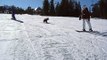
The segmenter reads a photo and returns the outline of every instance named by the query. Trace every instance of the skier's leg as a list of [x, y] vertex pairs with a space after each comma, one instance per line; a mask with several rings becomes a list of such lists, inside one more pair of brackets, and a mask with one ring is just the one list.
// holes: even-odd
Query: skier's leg
[[15, 15], [13, 15], [13, 19], [16, 20]]
[[15, 20], [16, 20], [15, 14], [13, 12], [12, 14], [12, 19]]
[[92, 31], [92, 27], [90, 21], [91, 20], [87, 20], [87, 23], [89, 27], [89, 30]]
[[85, 19], [83, 19], [83, 31], [85, 31]]

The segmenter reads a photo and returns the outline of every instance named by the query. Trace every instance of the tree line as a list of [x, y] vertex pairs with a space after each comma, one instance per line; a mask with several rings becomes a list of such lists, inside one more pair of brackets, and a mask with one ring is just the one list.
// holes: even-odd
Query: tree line
[[[43, 0], [43, 7], [42, 8], [38, 7], [40, 8], [36, 10], [39, 10], [35, 13], [35, 10], [31, 7], [30, 6], [26, 9], [20, 8], [21, 7], [11, 6], [0, 6], [0, 13], [5, 13], [3, 12], [8, 11], [8, 13], [11, 13], [13, 7], [14, 9], [16, 14], [36, 14], [36, 13], [42, 15], [57, 16], [71, 16], [78, 17], [81, 13], [81, 6], [79, 1], [73, 0], [61, 0], [60, 2], [56, 2], [53, 0]], [[92, 17], [105, 18], [107, 19], [107, 0], [98, 0], [98, 2], [94, 4], [92, 4], [92, 11], [91, 14], [92, 12]]]
[[106, 18], [107, 20], [107, 0], [99, 0], [98, 2], [93, 5], [93, 10], [92, 8], [93, 13], [93, 17]]
[[[44, 0], [43, 2], [43, 6], [42, 15], [46, 15], [57, 16], [75, 16], [73, 17], [77, 16], [76, 17], [80, 15], [81, 11], [81, 7], [80, 2], [78, 2], [75, 0], [61, 0], [61, 2], [54, 3], [54, 0]], [[107, 19], [107, 0], [98, 0], [98, 2], [94, 4], [92, 4], [92, 12], [90, 11], [92, 15], [92, 17], [105, 18]]]
[[75, 0], [61, 0], [61, 2], [54, 3], [54, 0], [49, 0], [51, 1], [47, 0], [44, 0], [43, 2], [43, 6], [42, 15], [46, 15], [57, 16], [79, 16], [81, 12], [81, 7], [80, 2], [78, 2]]
[[0, 6], [0, 13], [7, 13], [11, 14], [12, 13], [12, 9], [14, 9], [16, 15], [17, 14], [34, 14], [35, 13], [33, 8], [30, 7], [30, 6], [26, 9], [21, 8], [19, 7], [13, 6], [9, 6], [5, 5], [7, 6]]

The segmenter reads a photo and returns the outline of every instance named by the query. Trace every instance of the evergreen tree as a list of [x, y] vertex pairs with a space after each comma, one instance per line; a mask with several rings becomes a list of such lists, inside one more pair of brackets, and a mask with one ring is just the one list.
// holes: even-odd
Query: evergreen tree
[[60, 13], [59, 12], [59, 5], [60, 7], [59, 3], [60, 2], [58, 2], [55, 9], [56, 14], [58, 17]]
[[61, 3], [60, 8], [59, 6], [59, 11], [61, 16], [65, 16], [69, 15], [69, 1], [67, 0], [62, 0]]
[[107, 18], [107, 0], [99, 0], [93, 7], [93, 15], [94, 17]]
[[104, 0], [100, 0], [99, 2], [100, 8], [100, 13], [102, 18], [104, 18], [104, 8], [105, 10], [104, 5]]
[[43, 15], [49, 15], [49, 1], [48, 0], [44, 0], [43, 5]]
[[99, 1], [100, 9], [100, 13], [102, 18], [107, 18], [107, 0], [101, 0]]
[[50, 0], [50, 6], [48, 0], [44, 0], [43, 5], [43, 14], [46, 15], [50, 15], [48, 14], [52, 15], [63, 16], [79, 16], [81, 12], [81, 9], [80, 2], [79, 2], [72, 0], [61, 0], [60, 4], [59, 1], [56, 6], [55, 8], [54, 1], [55, 0]]
[[35, 13], [33, 11], [35, 10], [33, 9], [29, 6], [26, 10], [26, 13], [31, 14]]
[[17, 7], [17, 13], [20, 14], [24, 14], [25, 13], [24, 9]]
[[0, 13], [3, 13], [4, 11], [4, 7], [2, 6], [0, 6]]
[[95, 4], [94, 4], [92, 9], [93, 13], [92, 12], [92, 17], [100, 17], [101, 16], [100, 13], [100, 9], [98, 3], [97, 3]]
[[78, 17], [81, 13], [81, 7], [80, 2], [75, 2], [75, 7], [74, 12], [75, 10], [74, 15], [76, 17]]
[[70, 12], [70, 16], [73, 16], [74, 14], [74, 10], [75, 12], [74, 7], [74, 0], [70, 0], [69, 2]]
[[50, 15], [55, 15], [55, 9], [54, 4], [54, 0], [51, 0], [50, 5]]

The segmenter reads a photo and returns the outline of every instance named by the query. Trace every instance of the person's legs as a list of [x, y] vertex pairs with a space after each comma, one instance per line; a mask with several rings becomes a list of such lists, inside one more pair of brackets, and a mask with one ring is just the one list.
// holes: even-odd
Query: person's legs
[[86, 19], [88, 20], [86, 20], [89, 27], [89, 30], [92, 31], [93, 31], [92, 28], [90, 21], [91, 20]]
[[12, 14], [12, 19], [15, 20], [16, 20], [15, 14], [13, 12]]
[[15, 16], [13, 14], [12, 18], [15, 20], [16, 20]]
[[83, 31], [87, 31], [85, 29], [85, 19], [83, 19]]

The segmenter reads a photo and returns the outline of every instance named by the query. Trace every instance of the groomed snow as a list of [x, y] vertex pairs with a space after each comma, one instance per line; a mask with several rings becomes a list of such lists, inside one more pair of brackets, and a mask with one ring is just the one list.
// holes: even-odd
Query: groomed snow
[[[91, 21], [93, 29], [96, 32], [76, 32], [76, 30], [82, 30], [82, 19], [80, 22], [77, 17], [52, 17], [48, 16], [30, 15], [25, 14], [23, 15], [16, 15], [16, 17], [18, 21], [11, 20], [11, 15], [9, 14], [0, 14], [0, 60], [107, 60], [107, 20], [105, 19], [101, 19], [95, 18], [91, 19]], [[49, 17], [49, 24], [47, 24], [43, 23], [43, 19]], [[25, 22], [23, 23], [19, 22], [21, 21]], [[86, 30], [88, 30], [88, 25], [87, 28]]]

